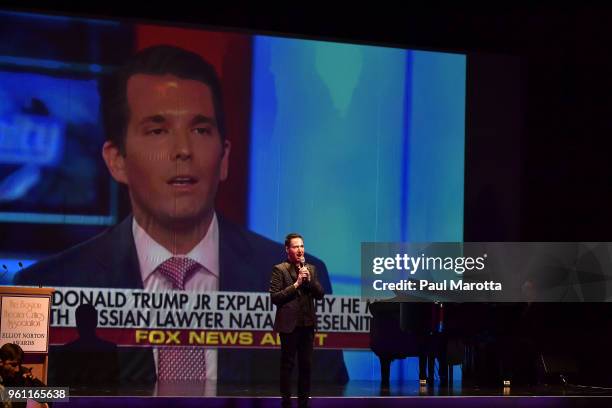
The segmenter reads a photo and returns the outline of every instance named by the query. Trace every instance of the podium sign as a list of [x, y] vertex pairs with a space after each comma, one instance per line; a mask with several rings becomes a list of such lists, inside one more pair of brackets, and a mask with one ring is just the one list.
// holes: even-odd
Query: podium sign
[[48, 354], [50, 316], [51, 310], [51, 296], [55, 289], [49, 288], [17, 287], [0, 286], [0, 346], [6, 343], [13, 343], [19, 345], [26, 354]]
[[45, 295], [36, 295], [1, 295], [0, 334], [0, 344], [13, 343], [18, 345], [22, 348], [24, 352], [46, 353], [48, 345], [49, 318], [50, 314], [50, 297]]

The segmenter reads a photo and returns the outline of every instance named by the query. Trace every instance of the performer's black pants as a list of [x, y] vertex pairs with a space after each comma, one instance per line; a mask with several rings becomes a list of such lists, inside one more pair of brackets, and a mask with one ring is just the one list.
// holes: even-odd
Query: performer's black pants
[[308, 399], [310, 395], [311, 371], [312, 354], [313, 350], [314, 330], [314, 326], [308, 326], [304, 327], [296, 327], [292, 333], [280, 333], [281, 345], [280, 386], [283, 407], [289, 407], [291, 395], [291, 376], [295, 361], [296, 351], [298, 358], [298, 405], [306, 407], [308, 403]]

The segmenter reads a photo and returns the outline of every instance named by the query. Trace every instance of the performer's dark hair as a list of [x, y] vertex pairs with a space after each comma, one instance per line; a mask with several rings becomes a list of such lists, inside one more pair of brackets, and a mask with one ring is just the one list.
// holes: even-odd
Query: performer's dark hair
[[290, 243], [291, 240], [295, 238], [299, 238], [303, 240], [303, 238], [300, 234], [296, 233], [290, 233], [286, 236], [285, 241], [285, 247], [288, 247]]

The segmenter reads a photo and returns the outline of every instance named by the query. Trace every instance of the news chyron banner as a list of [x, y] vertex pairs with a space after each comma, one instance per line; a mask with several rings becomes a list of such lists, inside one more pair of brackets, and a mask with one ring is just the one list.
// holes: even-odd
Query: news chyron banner
[[[60, 345], [76, 339], [75, 309], [82, 303], [92, 304], [98, 310], [98, 335], [121, 346], [193, 346], [256, 348], [280, 348], [280, 338], [273, 330], [274, 317], [276, 309], [267, 293], [227, 292], [198, 292], [172, 291], [156, 292], [128, 289], [71, 288], [63, 287], [54, 292], [52, 302], [50, 343]], [[315, 334], [315, 348], [330, 349], [369, 349], [370, 315], [367, 302], [358, 297], [330, 296], [315, 301], [317, 316], [317, 330]]]

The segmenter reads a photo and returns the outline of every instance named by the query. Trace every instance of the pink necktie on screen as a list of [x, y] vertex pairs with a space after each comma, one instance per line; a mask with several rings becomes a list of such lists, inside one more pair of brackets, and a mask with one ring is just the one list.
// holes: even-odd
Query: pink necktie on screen
[[156, 269], [173, 284], [173, 289], [184, 290], [187, 277], [197, 270], [200, 266], [197, 262], [192, 259], [184, 257], [173, 257], [160, 264]]
[[[198, 347], [179, 346], [175, 347], [163, 347], [159, 349], [158, 370], [158, 380], [163, 381], [190, 381], [197, 380], [202, 381], [206, 379], [205, 349]], [[184, 290], [186, 278], [201, 266], [195, 261], [185, 257], [172, 257], [158, 266], [157, 270], [172, 283], [173, 289]]]

